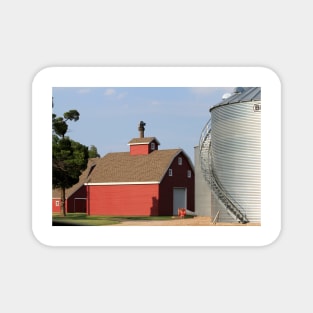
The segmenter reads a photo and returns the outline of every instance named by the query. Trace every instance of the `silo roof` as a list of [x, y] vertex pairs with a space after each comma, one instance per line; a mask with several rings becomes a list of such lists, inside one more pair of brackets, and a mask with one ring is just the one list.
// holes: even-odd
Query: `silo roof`
[[228, 98], [224, 99], [216, 105], [211, 108], [210, 110], [215, 107], [218, 106], [229, 104], [244, 102], [256, 101], [260, 101], [261, 99], [261, 87], [239, 87], [235, 88], [232, 94]]

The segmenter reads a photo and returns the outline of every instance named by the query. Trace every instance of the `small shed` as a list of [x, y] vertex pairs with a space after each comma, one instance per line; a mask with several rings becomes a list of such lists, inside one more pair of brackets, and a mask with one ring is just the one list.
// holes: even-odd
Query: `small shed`
[[[100, 158], [92, 158], [88, 160], [87, 167], [80, 177], [79, 182], [70, 188], [65, 190], [66, 204], [66, 208], [68, 212], [83, 213], [87, 213], [87, 199], [86, 188], [82, 188], [84, 184], [87, 180], [95, 166]], [[52, 213], [60, 213], [61, 207], [61, 189], [52, 189]]]

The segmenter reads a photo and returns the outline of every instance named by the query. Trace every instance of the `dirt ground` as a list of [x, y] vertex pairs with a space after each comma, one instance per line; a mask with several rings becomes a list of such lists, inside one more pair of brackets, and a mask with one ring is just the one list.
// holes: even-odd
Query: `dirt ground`
[[173, 217], [171, 220], [157, 221], [128, 221], [122, 222], [113, 226], [214, 226], [260, 226], [260, 223], [249, 223], [245, 224], [235, 223], [222, 223], [218, 222], [214, 225], [210, 217], [200, 217], [188, 218], [184, 219], [184, 218]]

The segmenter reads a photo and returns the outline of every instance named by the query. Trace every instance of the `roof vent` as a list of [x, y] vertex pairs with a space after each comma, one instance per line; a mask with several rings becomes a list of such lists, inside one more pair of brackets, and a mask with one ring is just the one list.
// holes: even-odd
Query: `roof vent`
[[246, 90], [242, 87], [236, 87], [235, 89], [234, 87], [233, 93], [235, 94], [239, 94], [244, 92]]
[[231, 93], [225, 93], [224, 95], [223, 93], [222, 100], [224, 100], [230, 97], [231, 95]]

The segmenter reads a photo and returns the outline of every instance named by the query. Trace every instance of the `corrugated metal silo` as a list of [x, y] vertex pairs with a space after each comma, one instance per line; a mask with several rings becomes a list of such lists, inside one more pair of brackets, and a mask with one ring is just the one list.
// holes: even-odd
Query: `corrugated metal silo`
[[240, 87], [234, 89], [234, 93], [230, 96], [210, 109], [211, 114], [210, 127], [201, 135], [200, 144], [200, 152], [202, 171], [212, 191], [211, 210], [212, 217], [217, 216], [219, 221], [237, 221], [245, 223], [250, 222], [261, 222], [261, 88], [257, 87]]

